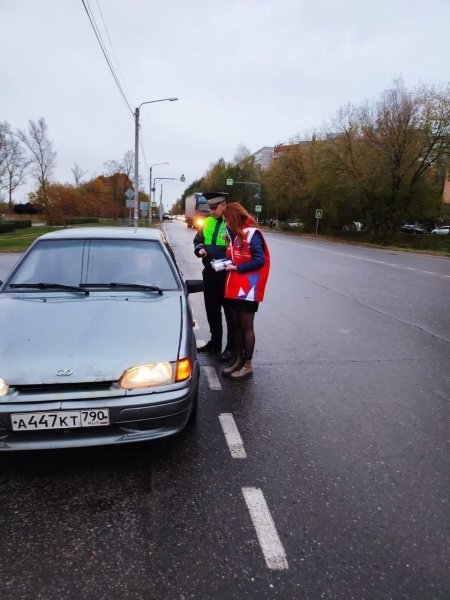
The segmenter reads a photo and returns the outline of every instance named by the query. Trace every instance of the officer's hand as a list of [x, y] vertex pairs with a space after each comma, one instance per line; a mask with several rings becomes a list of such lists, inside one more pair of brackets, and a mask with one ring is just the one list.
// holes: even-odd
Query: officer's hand
[[207, 251], [203, 248], [199, 250], [198, 253], [200, 257], [204, 257], [207, 256]]

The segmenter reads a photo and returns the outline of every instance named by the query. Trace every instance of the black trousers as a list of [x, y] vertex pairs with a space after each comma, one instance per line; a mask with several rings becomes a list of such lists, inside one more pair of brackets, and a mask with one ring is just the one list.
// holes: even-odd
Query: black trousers
[[223, 329], [222, 322], [222, 308], [223, 308], [227, 325], [227, 340], [226, 347], [231, 350], [234, 348], [233, 339], [233, 332], [230, 312], [230, 308], [224, 300], [225, 281], [226, 277], [226, 271], [221, 271], [217, 272], [208, 266], [203, 269], [204, 295], [204, 299], [207, 318], [210, 329], [212, 344], [220, 350], [222, 347]]

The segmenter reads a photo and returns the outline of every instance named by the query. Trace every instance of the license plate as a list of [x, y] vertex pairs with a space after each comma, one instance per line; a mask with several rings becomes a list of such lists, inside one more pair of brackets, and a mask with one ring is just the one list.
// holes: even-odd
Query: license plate
[[12, 431], [19, 431], [42, 430], [91, 427], [104, 426], [109, 425], [109, 409], [90, 409], [92, 410], [70, 411], [38, 412], [34, 413], [19, 413], [11, 415]]

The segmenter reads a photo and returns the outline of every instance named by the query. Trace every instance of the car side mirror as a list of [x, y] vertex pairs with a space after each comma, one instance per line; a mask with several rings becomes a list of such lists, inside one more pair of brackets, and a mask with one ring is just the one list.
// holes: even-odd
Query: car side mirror
[[201, 292], [205, 289], [204, 288], [203, 280], [195, 279], [191, 279], [193, 280], [186, 280], [185, 285], [186, 283], [187, 292], [188, 294], [192, 293]]

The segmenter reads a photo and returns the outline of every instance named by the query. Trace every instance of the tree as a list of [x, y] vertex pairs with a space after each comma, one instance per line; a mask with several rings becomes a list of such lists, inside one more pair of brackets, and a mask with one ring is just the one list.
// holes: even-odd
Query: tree
[[12, 209], [13, 205], [12, 195], [16, 188], [23, 184], [31, 161], [27, 159], [23, 148], [20, 142], [12, 133], [7, 122], [0, 124], [0, 161], [1, 165], [0, 169], [1, 175], [0, 188], [7, 189], [9, 209]]
[[77, 189], [80, 185], [82, 178], [86, 175], [87, 171], [84, 171], [76, 161], [71, 169], [75, 182], [75, 186]]
[[232, 160], [233, 164], [236, 164], [243, 163], [248, 160], [251, 159], [251, 153], [247, 146], [246, 146], [242, 143], [241, 142], [236, 149]]
[[372, 105], [366, 104], [360, 107], [348, 106], [341, 109], [333, 123], [333, 132], [328, 149], [336, 177], [334, 191], [341, 188], [345, 199], [359, 202], [360, 211], [365, 212], [367, 222], [377, 229], [391, 229], [406, 220], [419, 220], [436, 213], [442, 196], [443, 178], [450, 150], [450, 86], [440, 90], [431, 87], [421, 86], [411, 91], [406, 89], [401, 81], [396, 81], [390, 89], [384, 91], [378, 101]]
[[52, 144], [47, 135], [48, 127], [44, 118], [40, 118], [37, 122], [30, 120], [28, 126], [28, 131], [18, 130], [17, 135], [18, 139], [25, 145], [29, 152], [31, 163], [31, 173], [39, 185], [39, 198], [38, 200], [45, 212], [50, 208], [48, 193], [48, 186], [56, 164], [56, 153], [52, 148]]
[[113, 216], [118, 216], [123, 213], [121, 212], [125, 202], [125, 193], [128, 188], [132, 187], [131, 178], [134, 167], [134, 153], [130, 150], [124, 153], [124, 155], [120, 161], [116, 160], [109, 160], [104, 163], [106, 177], [110, 180], [112, 198], [115, 208]]
[[7, 138], [9, 131], [9, 126], [7, 122], [0, 122], [0, 189], [2, 189], [4, 185], [4, 179], [6, 171], [6, 156], [7, 142]]
[[308, 185], [312, 165], [310, 154], [313, 149], [312, 142], [307, 143], [298, 140], [287, 147], [263, 174], [263, 180], [267, 193], [268, 217], [284, 220], [291, 218], [300, 219], [304, 222], [308, 220], [310, 212], [309, 208], [312, 198]]
[[134, 152], [130, 150], [128, 150], [124, 155], [122, 159], [121, 164], [122, 172], [130, 179], [131, 179], [131, 175], [134, 171], [135, 163], [134, 156]]

